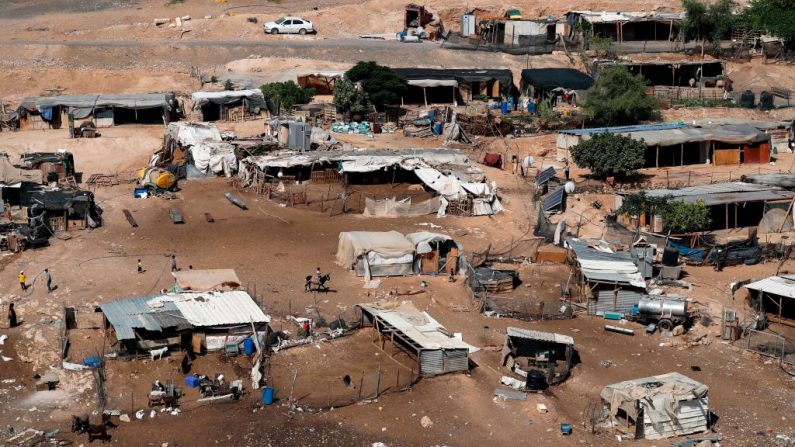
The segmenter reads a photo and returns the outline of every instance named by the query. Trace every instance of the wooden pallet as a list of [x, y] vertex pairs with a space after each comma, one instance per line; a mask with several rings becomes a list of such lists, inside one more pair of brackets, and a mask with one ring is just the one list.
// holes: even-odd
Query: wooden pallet
[[119, 179], [117, 175], [107, 174], [91, 174], [86, 181], [87, 185], [101, 186], [106, 187], [120, 185]]

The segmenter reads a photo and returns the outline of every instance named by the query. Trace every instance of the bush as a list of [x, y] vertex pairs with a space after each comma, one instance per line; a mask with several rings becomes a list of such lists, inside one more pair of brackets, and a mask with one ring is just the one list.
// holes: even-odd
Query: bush
[[703, 45], [708, 41], [719, 49], [719, 43], [722, 37], [728, 33], [732, 28], [740, 23], [739, 17], [733, 13], [737, 5], [731, 0], [719, 0], [711, 4], [707, 4], [697, 0], [683, 0], [682, 4], [685, 12], [685, 18], [682, 24], [681, 30], [686, 40], [701, 40]]
[[286, 81], [266, 84], [261, 86], [260, 89], [267, 100], [273, 104], [275, 110], [281, 108], [287, 110], [296, 104], [305, 104], [311, 102], [315, 94], [315, 90], [311, 88], [302, 88], [293, 81]]
[[385, 105], [390, 104], [397, 104], [408, 89], [408, 84], [407, 80], [403, 78], [388, 67], [379, 65], [372, 61], [368, 62], [360, 61], [356, 65], [346, 72], [345, 77], [353, 83], [359, 83], [362, 89], [368, 96], [369, 100], [379, 111], [383, 110]]
[[259, 23], [257, 17], [248, 17], [247, 20], [247, 22], [255, 24]]
[[358, 113], [365, 112], [370, 106], [370, 101], [368, 95], [348, 79], [344, 78], [336, 81], [334, 86], [333, 95], [333, 103], [339, 112], [346, 113], [351, 112]]
[[583, 108], [593, 122], [598, 125], [605, 126], [627, 125], [636, 124], [642, 121], [655, 120], [660, 119], [660, 105], [656, 98], [648, 96], [645, 92], [646, 88], [644, 79], [639, 75], [632, 75], [625, 66], [608, 66], [603, 69], [594, 85], [588, 90]]
[[678, 201], [668, 203], [663, 209], [662, 216], [666, 226], [674, 232], [684, 233], [707, 230], [711, 224], [710, 211], [703, 201], [700, 200], [692, 204]]
[[751, 0], [745, 12], [745, 18], [755, 29], [764, 31], [772, 35], [785, 39], [787, 46], [791, 48], [795, 39], [795, 16], [792, 12], [795, 8], [795, 0]]
[[617, 176], [622, 177], [631, 175], [644, 165], [646, 145], [643, 141], [635, 140], [622, 135], [607, 133], [601, 134], [595, 134], [589, 139], [571, 148], [572, 157], [577, 166], [589, 168], [593, 174], [598, 177]]
[[224, 81], [224, 90], [230, 91], [234, 89], [234, 88], [233, 84], [231, 80], [227, 79], [228, 80]]

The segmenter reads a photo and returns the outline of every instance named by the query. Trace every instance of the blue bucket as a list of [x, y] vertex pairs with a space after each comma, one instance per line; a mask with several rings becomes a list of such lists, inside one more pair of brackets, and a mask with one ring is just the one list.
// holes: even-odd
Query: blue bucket
[[274, 388], [270, 387], [265, 387], [263, 388], [262, 389], [262, 403], [265, 405], [270, 405], [273, 403], [274, 395]]
[[243, 347], [244, 355], [252, 355], [255, 351], [255, 344], [253, 339], [251, 338], [247, 338], [243, 340]]

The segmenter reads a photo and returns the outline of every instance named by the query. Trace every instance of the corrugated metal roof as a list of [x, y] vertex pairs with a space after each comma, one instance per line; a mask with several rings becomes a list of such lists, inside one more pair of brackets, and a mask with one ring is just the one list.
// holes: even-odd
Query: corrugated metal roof
[[561, 186], [549, 193], [544, 197], [542, 207], [544, 211], [549, 211], [556, 208], [562, 204], [565, 192], [564, 188], [565, 187]]
[[[634, 287], [645, 289], [646, 285], [644, 280], [633, 260], [631, 254], [627, 252], [610, 252], [603, 240], [593, 245], [581, 239], [569, 237], [566, 241], [566, 245], [573, 250], [584, 276], [590, 281], [628, 284]], [[593, 247], [599, 245], [600, 251]]]
[[567, 129], [559, 131], [559, 133], [574, 135], [589, 135], [603, 133], [607, 132], [612, 133], [625, 133], [647, 131], [656, 131], [678, 129], [689, 127], [689, 125], [681, 123], [662, 123], [660, 124], [653, 124], [626, 126], [602, 127], [598, 128], [576, 129]]
[[695, 203], [699, 201], [703, 201], [705, 205], [710, 206], [733, 203], [771, 201], [790, 200], [795, 194], [787, 191], [779, 191], [771, 190], [765, 191], [742, 192], [698, 195], [673, 198], [673, 200], [688, 203]]
[[395, 305], [383, 305], [379, 303], [359, 304], [357, 306], [399, 330], [423, 349], [433, 350], [446, 349], [466, 349], [470, 352], [474, 352], [478, 349], [458, 338], [448, 336], [443, 326], [434, 319], [426, 312], [421, 312], [409, 301]]
[[574, 339], [569, 336], [555, 333], [524, 329], [513, 327], [507, 327], [507, 335], [510, 337], [515, 337], [541, 341], [568, 345], [573, 346], [574, 344]]
[[171, 328], [182, 330], [194, 327], [206, 327], [242, 324], [270, 322], [270, 317], [265, 314], [246, 292], [240, 291], [230, 292], [191, 292], [161, 295], [152, 297], [142, 297], [113, 301], [100, 306], [105, 316], [114, 328], [118, 340], [135, 339], [134, 329], [143, 329], [153, 332], [159, 332]]
[[720, 183], [687, 187], [678, 189], [656, 189], [645, 191], [649, 197], [662, 197], [669, 196], [674, 197], [695, 196], [699, 195], [744, 192], [778, 190], [769, 186], [757, 184], [741, 182], [730, 182], [726, 183]]
[[763, 292], [767, 294], [772, 294], [790, 298], [795, 298], [795, 276], [772, 276], [743, 286], [748, 289]]
[[556, 176], [556, 172], [554, 167], [550, 166], [550, 167], [541, 172], [537, 175], [535, 180], [536, 186], [540, 186]]

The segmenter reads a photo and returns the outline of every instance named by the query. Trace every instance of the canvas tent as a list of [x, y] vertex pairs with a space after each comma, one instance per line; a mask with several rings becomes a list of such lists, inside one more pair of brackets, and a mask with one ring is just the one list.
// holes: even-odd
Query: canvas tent
[[636, 439], [660, 439], [703, 432], [709, 428], [710, 416], [707, 386], [677, 372], [617, 383], [604, 387], [600, 394], [607, 421], [616, 429], [626, 432]]
[[266, 108], [265, 98], [263, 94], [260, 90], [253, 89], [249, 90], [208, 92], [201, 91], [192, 93], [191, 97], [192, 103], [192, 110], [201, 116], [200, 121], [230, 121], [241, 120], [250, 115], [259, 115], [261, 109]]
[[415, 68], [396, 68], [392, 70], [408, 81], [409, 91], [403, 98], [403, 103], [453, 103], [471, 101], [475, 96], [484, 95], [490, 98], [504, 98], [512, 95], [513, 85], [513, 76], [511, 71], [507, 69], [437, 69]]
[[407, 234], [406, 237], [415, 247], [417, 259], [416, 271], [426, 274], [434, 274], [445, 272], [452, 275], [458, 273], [458, 259], [461, 248], [451, 237], [443, 234], [427, 232], [416, 232]]
[[454, 372], [464, 372], [469, 370], [469, 354], [478, 351], [475, 347], [465, 342], [459, 337], [451, 336], [446, 329], [426, 312], [420, 312], [410, 301], [401, 303], [378, 303], [360, 304], [356, 306], [361, 312], [361, 326], [372, 326], [378, 334], [379, 347], [385, 350], [386, 344], [390, 345], [389, 354], [394, 356], [396, 348], [409, 354], [417, 363], [417, 370], [421, 375], [430, 376]]
[[564, 91], [571, 92], [580, 92], [577, 96], [582, 96], [583, 92], [592, 86], [594, 82], [593, 78], [582, 72], [575, 69], [567, 68], [539, 68], [535, 69], [524, 69], [521, 73], [521, 91], [531, 97], [544, 100], [548, 92]]
[[415, 245], [400, 233], [395, 231], [379, 232], [353, 231], [353, 232], [340, 232], [336, 263], [348, 270], [355, 270], [357, 275], [366, 277], [379, 276], [394, 276], [409, 275], [413, 273]]
[[96, 127], [106, 127], [119, 124], [134, 123], [159, 124], [167, 123], [178, 118], [178, 105], [174, 93], [147, 93], [149, 94], [66, 95], [39, 97], [29, 97], [22, 100], [17, 111], [21, 129], [59, 128], [68, 121], [68, 115], [77, 120], [91, 119]]

